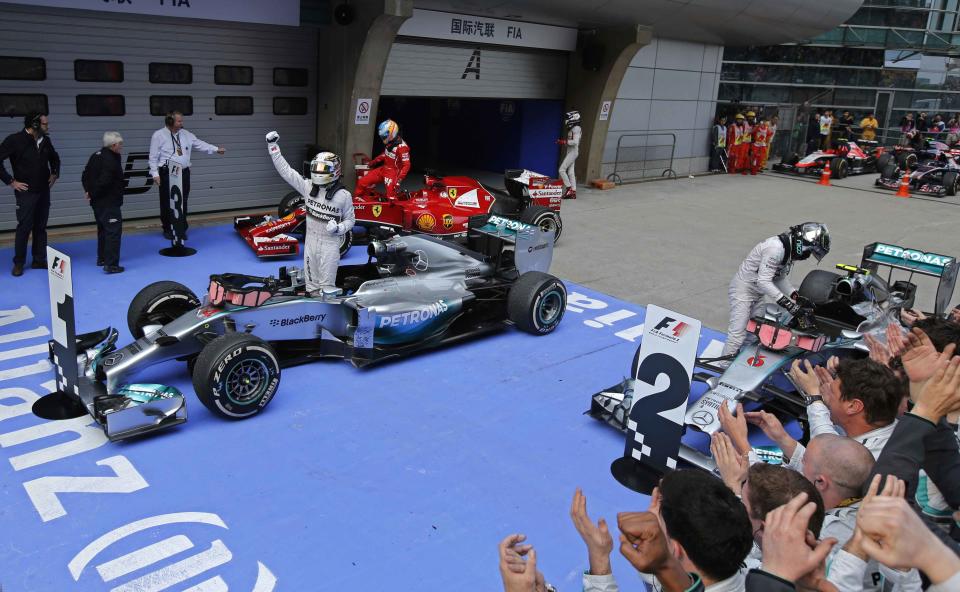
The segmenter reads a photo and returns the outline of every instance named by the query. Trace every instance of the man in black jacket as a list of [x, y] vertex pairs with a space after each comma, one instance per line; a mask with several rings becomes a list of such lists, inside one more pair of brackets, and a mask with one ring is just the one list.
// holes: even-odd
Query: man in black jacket
[[122, 230], [122, 219], [121, 208], [123, 200], [124, 180], [120, 155], [124, 141], [118, 132], [109, 131], [103, 134], [103, 148], [91, 155], [83, 173], [82, 180], [85, 196], [92, 206], [97, 224], [98, 247], [97, 252], [97, 265], [102, 267], [107, 274], [121, 273], [125, 269], [119, 265], [119, 258]]
[[[12, 273], [15, 277], [22, 275], [26, 257], [26, 248], [31, 232], [33, 236], [31, 268], [46, 269], [47, 227], [50, 204], [50, 189], [60, 175], [60, 158], [47, 135], [48, 119], [45, 114], [33, 113], [24, 118], [25, 130], [8, 136], [0, 145], [0, 180], [14, 189], [17, 206], [16, 213], [18, 222], [16, 230], [14, 263]], [[12, 177], [3, 165], [3, 161], [9, 158], [14, 172]]]

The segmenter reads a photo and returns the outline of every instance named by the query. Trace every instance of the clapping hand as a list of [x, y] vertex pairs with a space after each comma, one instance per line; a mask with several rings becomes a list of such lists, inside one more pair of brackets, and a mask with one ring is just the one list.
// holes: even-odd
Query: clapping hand
[[570, 515], [576, 529], [587, 547], [590, 566], [590, 574], [595, 575], [603, 575], [611, 573], [610, 562], [610, 557], [613, 547], [613, 540], [605, 520], [601, 517], [595, 525], [587, 514], [586, 497], [578, 487], [574, 495], [570, 511]]
[[748, 454], [742, 454], [738, 452], [727, 435], [722, 432], [712, 434], [710, 450], [724, 484], [736, 494], [741, 495], [743, 484], [746, 480], [749, 467]]
[[545, 590], [543, 574], [536, 569], [536, 552], [530, 544], [521, 544], [527, 537], [522, 534], [511, 534], [502, 540], [498, 546], [499, 556], [499, 566], [505, 592], [541, 592]]

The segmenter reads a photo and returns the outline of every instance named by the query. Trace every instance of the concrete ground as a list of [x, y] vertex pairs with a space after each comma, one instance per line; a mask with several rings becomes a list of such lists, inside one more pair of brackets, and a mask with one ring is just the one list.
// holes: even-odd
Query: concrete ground
[[[831, 270], [836, 263], [859, 264], [863, 246], [875, 241], [960, 257], [960, 197], [897, 199], [893, 193], [872, 188], [876, 175], [861, 175], [834, 182], [832, 187], [823, 187], [810, 180], [767, 172], [758, 176], [712, 175], [627, 185], [608, 191], [580, 189], [577, 200], [563, 202], [564, 233], [555, 252], [553, 273], [614, 297], [640, 304], [655, 303], [699, 319], [708, 327], [724, 330], [728, 321], [727, 286], [743, 257], [758, 241], [784, 231], [788, 226], [806, 221], [821, 221], [829, 226], [834, 247], [819, 267]], [[917, 304], [930, 311], [936, 287], [934, 280], [921, 277]], [[816, 262], [813, 258], [796, 266], [790, 278], [797, 287]]]
[[[757, 242], [802, 221], [823, 221], [830, 226], [834, 249], [819, 267], [831, 270], [836, 263], [859, 263], [864, 245], [877, 241], [960, 257], [960, 196], [940, 199], [930, 197], [896, 198], [893, 193], [873, 188], [874, 175], [853, 176], [823, 188], [810, 179], [767, 173], [758, 176], [710, 175], [625, 185], [604, 192], [581, 187], [578, 199], [563, 201], [564, 232], [556, 251], [552, 273], [603, 293], [641, 305], [655, 303], [700, 319], [707, 327], [724, 330], [727, 322], [727, 286], [740, 261]], [[51, 240], [74, 240], [95, 235], [95, 228], [82, 226], [51, 230]], [[230, 223], [235, 213], [191, 215], [191, 224], [197, 226]], [[918, 305], [929, 311], [936, 287], [932, 279], [919, 279]], [[125, 232], [159, 232], [159, 220], [137, 220], [125, 224]], [[805, 273], [816, 266], [814, 260], [798, 264], [791, 278], [798, 287]], [[0, 233], [0, 246], [12, 244], [12, 233]], [[494, 185], [492, 177], [483, 181]]]

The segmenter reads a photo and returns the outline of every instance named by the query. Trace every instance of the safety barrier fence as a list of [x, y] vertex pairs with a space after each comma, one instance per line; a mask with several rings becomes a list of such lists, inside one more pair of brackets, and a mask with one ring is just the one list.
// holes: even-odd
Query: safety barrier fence
[[[625, 133], [618, 138], [612, 172], [607, 175], [606, 179], [619, 185], [625, 182], [635, 182], [660, 177], [676, 178], [677, 176], [673, 168], [676, 145], [676, 134], [665, 132], [657, 133]], [[601, 164], [611, 165], [609, 161]]]
[[[904, 132], [898, 127], [880, 128], [875, 130], [875, 135], [872, 141], [863, 142], [862, 128], [852, 125], [850, 134], [843, 133], [841, 129], [833, 128], [830, 135], [832, 141], [842, 137], [868, 145], [890, 146], [905, 143]], [[785, 156], [793, 152], [804, 154], [810, 151], [811, 147], [822, 147], [822, 137], [817, 129], [817, 134], [808, 134], [809, 124], [805, 122], [800, 122], [790, 135], [782, 138], [783, 145], [781, 156]], [[920, 133], [924, 137], [950, 144], [960, 142], [960, 131], [952, 132], [946, 129], [942, 131], [926, 131]]]

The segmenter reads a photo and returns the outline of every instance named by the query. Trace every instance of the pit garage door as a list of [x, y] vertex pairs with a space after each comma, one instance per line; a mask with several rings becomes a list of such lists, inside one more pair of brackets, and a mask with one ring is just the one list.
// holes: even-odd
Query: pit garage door
[[[81, 190], [80, 177], [88, 156], [100, 147], [103, 131], [118, 130], [125, 139], [123, 159], [128, 179], [124, 208], [125, 218], [152, 217], [159, 214], [158, 194], [147, 174], [147, 153], [152, 132], [163, 126], [162, 112], [173, 107], [186, 112], [186, 127], [203, 140], [226, 147], [226, 156], [197, 153], [193, 161], [190, 212], [274, 205], [288, 188], [275, 172], [264, 147], [263, 135], [274, 128], [280, 132], [285, 156], [298, 168], [306, 153], [306, 144], [314, 141], [316, 125], [316, 31], [301, 28], [154, 17], [148, 18], [79, 10], [5, 5], [0, 8], [0, 36], [4, 41], [0, 56], [0, 115], [0, 137], [22, 129], [22, 109], [29, 104], [46, 105], [50, 114], [51, 138], [62, 159], [62, 176], [52, 192], [51, 225], [93, 222], [93, 217]], [[14, 193], [0, 186], [0, 230], [10, 230], [16, 225]]]
[[511, 49], [470, 44], [461, 45], [417, 43], [402, 41], [394, 44], [389, 55], [381, 91], [383, 96], [537, 99], [564, 99], [568, 53], [556, 51]]

